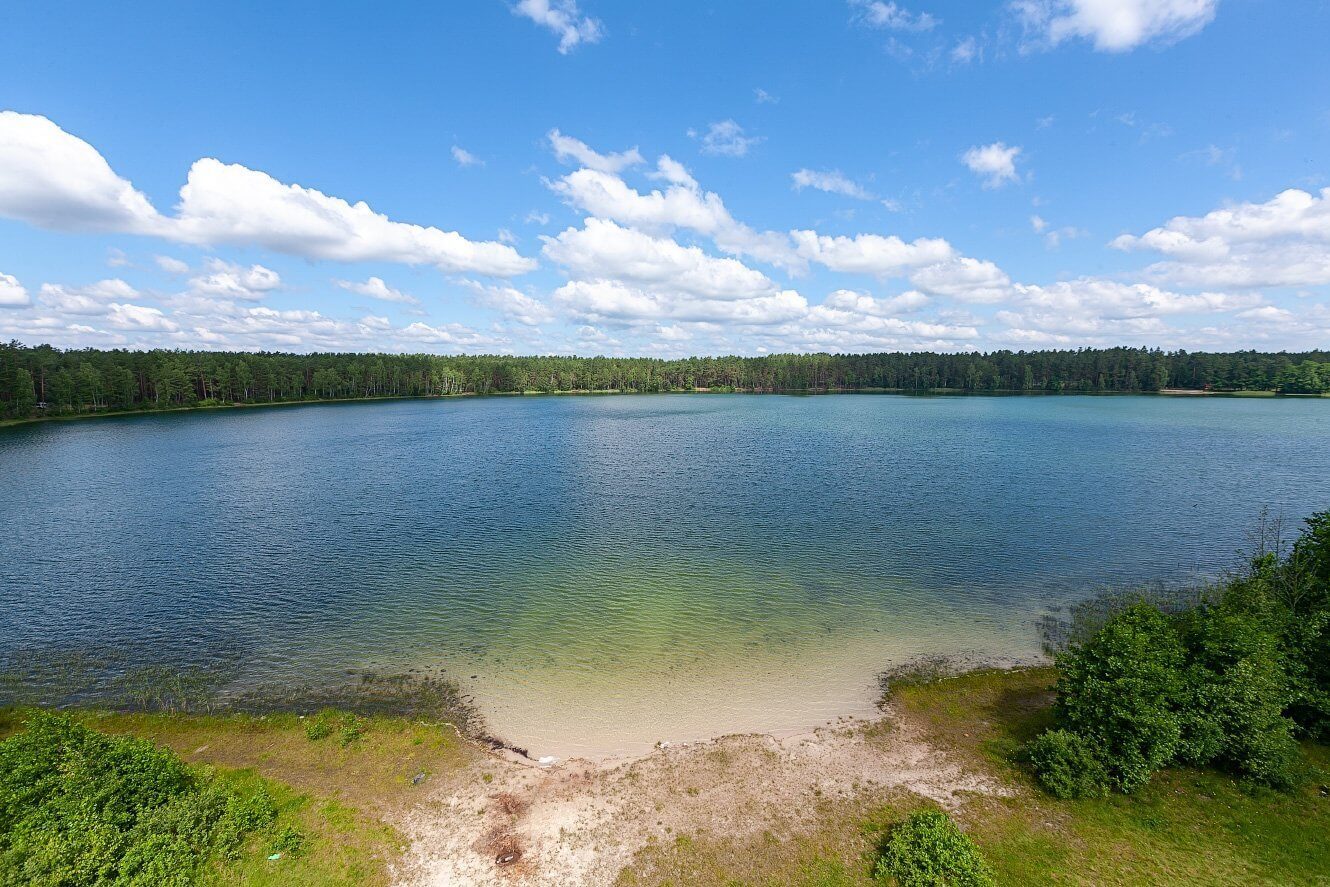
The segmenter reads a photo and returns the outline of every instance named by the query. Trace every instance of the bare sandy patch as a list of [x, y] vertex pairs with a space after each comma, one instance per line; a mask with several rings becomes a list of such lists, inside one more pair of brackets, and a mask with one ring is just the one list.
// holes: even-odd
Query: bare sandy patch
[[970, 795], [1005, 796], [1012, 791], [987, 775], [967, 767], [925, 740], [922, 728], [892, 708], [878, 721], [850, 720], [800, 736], [739, 735], [659, 749], [636, 760], [600, 763], [570, 761], [543, 768], [495, 754], [433, 787], [429, 796], [394, 823], [408, 837], [410, 849], [395, 871], [397, 883], [430, 887], [485, 885], [610, 885], [641, 849], [682, 834], [708, 834], [739, 840], [766, 832], [789, 836], [814, 827], [819, 799], [853, 801], [900, 791], [911, 792], [954, 810]]

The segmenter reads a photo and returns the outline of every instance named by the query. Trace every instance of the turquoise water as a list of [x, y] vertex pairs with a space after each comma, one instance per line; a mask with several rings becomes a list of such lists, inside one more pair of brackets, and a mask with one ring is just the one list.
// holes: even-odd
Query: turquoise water
[[955, 654], [1018, 662], [1038, 655], [1037, 616], [1108, 586], [1209, 576], [1234, 564], [1263, 507], [1292, 521], [1330, 505], [1330, 400], [1127, 397], [990, 397], [646, 395], [402, 401], [104, 419], [0, 429], [0, 651], [110, 646], [132, 657], [186, 664], [239, 653], [242, 681], [310, 682], [334, 678], [348, 669], [445, 668], [471, 691], [497, 733], [538, 753], [608, 755], [735, 730], [793, 731], [868, 709], [878, 670], [919, 654]]

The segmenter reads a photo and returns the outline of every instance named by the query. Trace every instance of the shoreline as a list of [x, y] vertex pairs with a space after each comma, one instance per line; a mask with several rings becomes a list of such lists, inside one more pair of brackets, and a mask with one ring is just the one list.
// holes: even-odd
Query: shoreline
[[1014, 389], [974, 390], [951, 388], [917, 389], [862, 387], [858, 388], [780, 389], [701, 388], [642, 391], [619, 389], [573, 389], [550, 391], [533, 390], [505, 392], [463, 392], [433, 395], [394, 395], [367, 397], [199, 405], [147, 410], [98, 411], [74, 414], [41, 416], [19, 419], [0, 419], [0, 429], [45, 423], [104, 418], [120, 418], [265, 408], [408, 401], [427, 401], [472, 398], [508, 397], [564, 397], [668, 395], [763, 395], [794, 396], [867, 395], [889, 395], [913, 397], [1180, 397], [1330, 399], [1330, 394], [1302, 394], [1260, 390], [1219, 391], [1192, 389], [1162, 389], [1151, 391], [1032, 391]]
[[[461, 739], [453, 726], [391, 717], [367, 718], [353, 743], [307, 737], [306, 721], [295, 716], [121, 715], [75, 710], [74, 718], [107, 734], [140, 736], [172, 750], [191, 765], [263, 778], [289, 798], [308, 839], [304, 853], [274, 862], [261, 842], [236, 865], [262, 882], [473, 887], [643, 887], [670, 883], [712, 887], [737, 883], [872, 887], [874, 851], [886, 830], [916, 810], [946, 810], [979, 845], [1001, 883], [1207, 884], [1214, 871], [1240, 872], [1247, 883], [1310, 883], [1330, 865], [1330, 846], [1320, 840], [1330, 821], [1319, 779], [1289, 795], [1256, 792], [1218, 771], [1167, 770], [1132, 795], [1068, 802], [1044, 795], [1014, 758], [1020, 743], [1047, 725], [1055, 670], [1044, 665], [943, 674], [927, 667], [897, 679], [872, 719], [839, 723], [796, 735], [735, 734], [661, 747], [632, 760], [590, 764], [572, 759], [543, 767]], [[1330, 748], [1306, 744], [1307, 763], [1330, 774]], [[0, 710], [0, 739], [18, 729], [14, 709]]]

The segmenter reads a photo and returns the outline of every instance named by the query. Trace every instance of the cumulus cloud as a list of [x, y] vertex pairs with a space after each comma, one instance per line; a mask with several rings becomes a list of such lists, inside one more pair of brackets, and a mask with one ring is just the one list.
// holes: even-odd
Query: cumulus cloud
[[735, 255], [744, 255], [791, 270], [800, 270], [807, 264], [793, 249], [787, 236], [778, 232], [758, 232], [734, 219], [717, 193], [702, 190], [682, 166], [671, 162], [672, 166], [662, 164], [662, 168], [672, 170], [668, 188], [642, 193], [629, 186], [621, 177], [586, 168], [577, 170], [549, 184], [550, 188], [572, 205], [594, 216], [611, 219], [625, 225], [652, 230], [687, 229], [712, 238], [722, 251]]
[[110, 304], [117, 301], [125, 302], [138, 298], [139, 292], [124, 280], [116, 278], [104, 280], [86, 286], [78, 287], [46, 283], [40, 287], [40, 301], [43, 308], [65, 314], [88, 316], [106, 315]]
[[1168, 44], [1196, 34], [1213, 20], [1219, 0], [1018, 0], [1011, 5], [1026, 28], [1030, 46], [1055, 46], [1069, 39], [1079, 38], [1091, 40], [1098, 51], [1125, 52], [1147, 43]]
[[206, 262], [207, 273], [193, 278], [189, 282], [190, 290], [197, 294], [221, 298], [256, 301], [265, 297], [267, 293], [280, 287], [281, 279], [277, 272], [257, 264], [245, 267], [213, 258]]
[[414, 265], [429, 264], [446, 271], [511, 276], [532, 270], [536, 264], [502, 243], [471, 241], [456, 232], [393, 221], [361, 202], [353, 204], [313, 189], [283, 184], [265, 173], [207, 157], [194, 163], [180, 194], [181, 199], [176, 229], [178, 238], [194, 243], [256, 246], [308, 258], [342, 261], [384, 261]]
[[954, 250], [946, 240], [933, 238], [919, 238], [909, 243], [894, 235], [859, 234], [852, 237], [820, 235], [810, 229], [790, 232], [800, 256], [823, 265], [834, 271], [869, 274], [882, 277], [897, 276], [911, 269], [949, 259], [954, 255]]
[[1297, 189], [1287, 189], [1264, 203], [1241, 203], [1219, 209], [1200, 217], [1179, 216], [1140, 235], [1123, 234], [1109, 244], [1120, 250], [1145, 250], [1164, 254], [1169, 260], [1152, 265], [1147, 271], [1158, 277], [1181, 285], [1253, 288], [1269, 286], [1309, 286], [1330, 283], [1330, 187], [1315, 194]]
[[883, 2], [883, 0], [849, 0], [849, 4], [853, 11], [853, 20], [868, 27], [893, 30], [914, 31], [929, 31], [938, 24], [938, 20], [927, 12], [915, 13], [893, 2]]
[[621, 226], [610, 220], [587, 218], [582, 229], [568, 228], [556, 237], [545, 237], [544, 254], [579, 277], [625, 281], [648, 288], [663, 288], [709, 299], [741, 299], [773, 294], [778, 288], [767, 276], [735, 259], [710, 256], [696, 246], [684, 246], [671, 239], [657, 237]]
[[604, 37], [604, 25], [598, 20], [582, 14], [575, 0], [520, 0], [513, 8], [514, 13], [530, 20], [552, 32], [559, 38], [558, 51], [562, 54], [567, 54], [581, 44], [595, 44]]
[[167, 224], [144, 195], [113, 171], [105, 159], [90, 144], [67, 132], [45, 117], [6, 111], [0, 112], [0, 215], [45, 228], [64, 231], [108, 231], [147, 234], [161, 233]]
[[580, 140], [563, 134], [557, 129], [553, 129], [546, 135], [558, 160], [572, 160], [586, 168], [609, 174], [616, 174], [632, 166], [645, 162], [637, 147], [620, 152], [605, 154], [597, 152]]
[[389, 286], [381, 277], [372, 276], [363, 282], [338, 279], [333, 281], [334, 285], [345, 290], [380, 301], [403, 304], [413, 306], [420, 306], [420, 301], [416, 297]]
[[190, 269], [189, 265], [183, 261], [170, 256], [158, 255], [153, 258], [160, 269], [168, 273], [176, 275], [183, 275], [189, 273]]
[[1189, 315], [1201, 316], [1228, 313], [1259, 307], [1263, 300], [1259, 295], [1212, 292], [1184, 294], [1143, 283], [1130, 284], [1101, 278], [1079, 278], [1045, 286], [1015, 284], [1011, 300], [1011, 307], [997, 312], [996, 319], [1008, 328], [1003, 334], [1010, 340], [1029, 345], [1078, 343], [1100, 345], [1134, 342], [1163, 343], [1175, 341], [1181, 331], [1165, 322], [1167, 317]]
[[954, 257], [944, 261], [924, 266], [914, 271], [910, 276], [911, 283], [929, 294], [947, 296], [966, 303], [996, 303], [1008, 298], [1012, 291], [1010, 278], [993, 262], [966, 257]]
[[732, 119], [710, 123], [706, 132], [700, 133], [695, 130], [689, 130], [688, 136], [700, 140], [702, 154], [736, 157], [746, 156], [751, 147], [763, 141], [762, 137], [748, 136], [742, 126]]
[[649, 321], [723, 322], [744, 325], [762, 325], [782, 322], [802, 316], [809, 305], [798, 292], [787, 290], [760, 297], [743, 299], [710, 299], [694, 297], [685, 293], [648, 290], [612, 280], [574, 280], [558, 288], [554, 294], [554, 302], [576, 319], [594, 323], [627, 323]]
[[972, 172], [984, 178], [984, 187], [991, 189], [1000, 187], [1006, 183], [1017, 179], [1015, 162], [1022, 149], [1018, 146], [1009, 146], [1000, 141], [988, 145], [971, 147], [962, 156], [962, 161]]
[[501, 285], [488, 285], [475, 281], [467, 280], [462, 282], [473, 291], [476, 303], [499, 312], [507, 318], [527, 326], [536, 326], [553, 321], [556, 317], [547, 304], [511, 286]]
[[25, 307], [31, 304], [31, 299], [25, 287], [21, 285], [17, 278], [11, 275], [0, 273], [0, 307], [6, 308]]
[[262, 172], [208, 158], [195, 161], [181, 190], [177, 217], [161, 217], [142, 194], [115, 173], [93, 147], [40, 116], [0, 112], [0, 214], [49, 228], [149, 234], [195, 244], [257, 246], [306, 258], [342, 261], [382, 261], [434, 265], [444, 270], [510, 276], [532, 270], [536, 264], [502, 243], [471, 241], [456, 232], [393, 221], [361, 202], [353, 204], [310, 188], [284, 184]]

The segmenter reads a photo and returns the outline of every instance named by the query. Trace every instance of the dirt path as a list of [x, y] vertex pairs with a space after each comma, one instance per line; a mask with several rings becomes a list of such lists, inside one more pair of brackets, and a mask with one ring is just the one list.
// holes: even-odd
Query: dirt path
[[730, 736], [708, 742], [665, 748], [631, 762], [598, 764], [574, 761], [543, 768], [494, 757], [432, 789], [430, 796], [396, 823], [408, 837], [411, 847], [396, 873], [398, 883], [426, 887], [486, 885], [610, 885], [639, 849], [679, 834], [708, 834], [740, 838], [767, 831], [790, 835], [812, 826], [812, 798], [852, 799], [889, 790], [913, 792], [953, 809], [967, 793], [1002, 795], [1009, 791], [982, 774], [967, 771], [921, 738], [921, 730], [893, 710], [882, 721], [848, 723], [784, 741], [767, 736]]

